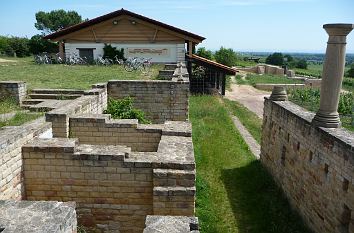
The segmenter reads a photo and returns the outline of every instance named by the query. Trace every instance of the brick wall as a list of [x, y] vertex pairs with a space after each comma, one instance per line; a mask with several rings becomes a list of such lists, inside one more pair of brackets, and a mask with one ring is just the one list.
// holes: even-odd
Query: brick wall
[[5, 127], [1, 129], [0, 142], [1, 146], [0, 153], [0, 200], [14, 199], [19, 200], [23, 198], [23, 178], [21, 173], [22, 169], [21, 147], [32, 139], [39, 134], [50, 127], [50, 124], [45, 122], [43, 117], [39, 119], [21, 126], [13, 127]]
[[152, 80], [125, 80], [109, 81], [107, 86], [108, 96], [115, 99], [121, 99], [130, 95], [134, 100], [134, 106], [144, 111], [147, 116], [155, 123], [163, 123], [168, 120], [175, 121], [184, 121], [188, 119], [188, 108], [189, 86], [189, 82], [187, 78], [181, 79], [184, 81], [177, 81], [177, 78], [173, 78], [172, 81]]
[[26, 87], [26, 83], [22, 81], [1, 81], [0, 84], [0, 98], [4, 98], [11, 97], [13, 98], [20, 104], [27, 94], [26, 91], [27, 91]]
[[[186, 215], [194, 216], [195, 186], [195, 165], [190, 128], [190, 124], [184, 123], [167, 123], [161, 131], [162, 136], [156, 152], [132, 152], [130, 148], [124, 145], [90, 145], [84, 144], [78, 145], [78, 139], [59, 138], [47, 139], [37, 139], [22, 147], [22, 153], [24, 162], [24, 173], [25, 193], [28, 200], [36, 201], [43, 200], [68, 201], [75, 201], [77, 205], [77, 212], [79, 224], [83, 225], [88, 229], [97, 232], [113, 231], [118, 232], [142, 232], [144, 228], [145, 216], [153, 214]], [[187, 130], [181, 131], [179, 127], [184, 129], [187, 124]]]
[[156, 151], [161, 138], [161, 127], [156, 127], [156, 125], [140, 125], [136, 119], [130, 120], [131, 119], [121, 120], [111, 120], [109, 115], [94, 115], [90, 114], [70, 118], [70, 137], [79, 138], [80, 143], [98, 145], [124, 145], [131, 147], [132, 151]]
[[69, 104], [46, 113], [46, 121], [52, 123], [53, 137], [69, 137], [69, 117], [84, 113], [96, 113], [101, 114], [107, 107], [107, 89], [105, 84], [97, 84], [92, 86], [94, 88], [88, 91], [85, 91], [85, 95], [74, 100]]
[[315, 128], [311, 126], [311, 121], [314, 115], [287, 101], [276, 102], [266, 99], [264, 107], [263, 129], [261, 151], [261, 160], [264, 166], [270, 171], [277, 183], [281, 186], [293, 207], [299, 212], [310, 227], [316, 232], [330, 233], [339, 232], [354, 232], [354, 134], [341, 128], [335, 129]]

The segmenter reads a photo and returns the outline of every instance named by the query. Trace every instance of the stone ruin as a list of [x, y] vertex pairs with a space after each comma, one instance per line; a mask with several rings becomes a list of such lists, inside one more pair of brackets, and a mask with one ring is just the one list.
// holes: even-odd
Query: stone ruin
[[[37, 89], [30, 94], [31, 99], [25, 99], [24, 95], [26, 86], [24, 82], [8, 82], [0, 84], [0, 93], [17, 98], [24, 108], [34, 111], [47, 111], [44, 117], [17, 127], [6, 127], [0, 131], [1, 152], [0, 163], [0, 232], [76, 232], [82, 227], [89, 232], [198, 232], [198, 219], [194, 217], [195, 207], [195, 165], [191, 125], [188, 121], [188, 107], [189, 87], [188, 74], [181, 74], [176, 66], [176, 71], [169, 80], [133, 81], [111, 81], [107, 83], [94, 85], [89, 91]], [[107, 98], [122, 98], [126, 96], [134, 97], [134, 105], [147, 113], [153, 124], [144, 125], [133, 119], [111, 119], [110, 115], [102, 113], [107, 106]]]

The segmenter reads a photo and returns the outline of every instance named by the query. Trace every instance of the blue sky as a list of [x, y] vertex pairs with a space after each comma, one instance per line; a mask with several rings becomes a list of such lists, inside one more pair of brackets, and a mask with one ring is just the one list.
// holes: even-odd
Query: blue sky
[[[75, 10], [85, 18], [92, 18], [123, 8], [195, 33], [208, 38], [200, 45], [213, 50], [217, 49], [221, 46], [233, 48], [238, 51], [258, 51], [307, 52], [325, 52], [327, 35], [321, 26], [326, 23], [354, 23], [354, 0], [59, 0], [14, 0], [10, 1], [0, 0], [0, 35], [31, 36], [38, 33], [34, 26], [36, 11], [48, 11], [56, 9]], [[347, 51], [354, 54], [354, 31], [348, 38]]]

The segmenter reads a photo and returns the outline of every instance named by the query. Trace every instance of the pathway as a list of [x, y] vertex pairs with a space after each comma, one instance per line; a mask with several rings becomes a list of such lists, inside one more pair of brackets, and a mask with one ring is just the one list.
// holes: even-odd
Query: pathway
[[228, 99], [236, 101], [240, 103], [256, 114], [256, 115], [262, 119], [263, 117], [263, 113], [264, 97], [269, 96], [270, 96], [270, 92], [262, 91], [248, 85], [243, 85], [231, 84], [232, 91], [226, 91], [225, 96]]

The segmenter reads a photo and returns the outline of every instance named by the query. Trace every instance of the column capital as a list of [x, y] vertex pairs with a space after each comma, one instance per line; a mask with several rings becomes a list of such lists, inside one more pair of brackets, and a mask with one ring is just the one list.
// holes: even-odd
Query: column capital
[[353, 30], [354, 26], [354, 24], [326, 24], [322, 26], [325, 29], [329, 36], [346, 36]]

